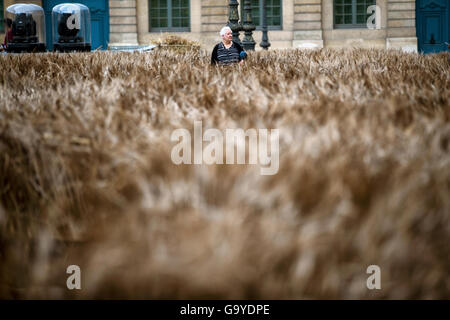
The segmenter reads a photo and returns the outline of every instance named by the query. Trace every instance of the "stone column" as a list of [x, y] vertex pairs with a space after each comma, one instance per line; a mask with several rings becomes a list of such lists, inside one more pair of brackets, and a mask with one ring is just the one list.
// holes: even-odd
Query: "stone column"
[[148, 0], [136, 0], [137, 21], [138, 43], [141, 45], [146, 45], [145, 41], [145, 37], [149, 32], [149, 18], [148, 14], [149, 10], [148, 4]]
[[[137, 45], [138, 43], [136, 0], [109, 0], [110, 26], [110, 45], [115, 46]], [[148, 2], [144, 0], [142, 1]]]
[[387, 0], [387, 28], [386, 49], [400, 49], [407, 52], [418, 52], [418, 42], [416, 34], [416, 0], [404, 0], [400, 2], [398, 1]]
[[310, 49], [323, 47], [322, 22], [322, 0], [294, 0], [294, 31], [293, 48], [303, 48]]
[[202, 14], [202, 7], [201, 0], [191, 0], [190, 3], [190, 24], [191, 30], [189, 30], [193, 33], [199, 34], [201, 33], [201, 29], [202, 23], [201, 24]]

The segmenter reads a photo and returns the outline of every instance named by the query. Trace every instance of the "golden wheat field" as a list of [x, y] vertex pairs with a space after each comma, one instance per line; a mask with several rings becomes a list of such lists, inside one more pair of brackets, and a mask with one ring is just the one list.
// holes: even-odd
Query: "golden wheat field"
[[[280, 50], [251, 53], [243, 66], [210, 67], [208, 51], [162, 49], [145, 53], [107, 52], [0, 56], [0, 297], [8, 299], [51, 298], [245, 299], [361, 299], [450, 298], [450, 54], [422, 55], [371, 49], [322, 50], [314, 51]], [[192, 131], [194, 120], [201, 120], [204, 128], [258, 128], [279, 129], [279, 171], [273, 175], [261, 175], [258, 165], [175, 165], [171, 160], [171, 133], [179, 127]], [[67, 266], [76, 264], [81, 270], [81, 290], [67, 290]], [[379, 265], [381, 272], [381, 290], [369, 290], [366, 286], [369, 265]]]

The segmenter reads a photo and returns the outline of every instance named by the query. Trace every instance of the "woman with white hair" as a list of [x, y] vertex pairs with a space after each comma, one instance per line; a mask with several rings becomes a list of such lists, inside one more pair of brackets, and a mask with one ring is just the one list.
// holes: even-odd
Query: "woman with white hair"
[[232, 30], [227, 25], [221, 29], [220, 34], [222, 41], [215, 46], [212, 53], [211, 60], [211, 64], [214, 65], [218, 64], [223, 65], [227, 65], [239, 62], [242, 64], [247, 55], [241, 45], [233, 41], [232, 40]]

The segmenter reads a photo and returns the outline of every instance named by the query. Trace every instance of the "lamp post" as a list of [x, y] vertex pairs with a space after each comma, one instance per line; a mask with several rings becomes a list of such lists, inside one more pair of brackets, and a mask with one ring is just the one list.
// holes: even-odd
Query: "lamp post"
[[266, 4], [266, 0], [262, 0], [262, 41], [260, 44], [260, 45], [264, 50], [268, 50], [268, 48], [270, 45], [269, 41], [268, 40], [268, 36], [267, 19]]
[[239, 17], [238, 6], [239, 4], [237, 0], [230, 0], [229, 3], [229, 20], [227, 25], [231, 28], [233, 36], [233, 41], [239, 44], [241, 44], [241, 42], [239, 38], [239, 30], [240, 32], [242, 30], [242, 26], [239, 22]]
[[243, 29], [245, 31], [245, 35], [243, 41], [242, 40], [243, 48], [246, 50], [255, 50], [255, 47], [256, 43], [253, 38], [252, 34], [256, 27], [253, 23], [252, 19], [251, 0], [244, 0], [244, 5]]

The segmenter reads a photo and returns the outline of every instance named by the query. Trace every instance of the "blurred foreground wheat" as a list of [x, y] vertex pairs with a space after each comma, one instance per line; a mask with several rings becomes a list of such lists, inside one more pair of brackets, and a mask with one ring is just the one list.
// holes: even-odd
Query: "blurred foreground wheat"
[[[429, 55], [406, 54], [395, 51], [353, 49], [339, 51], [325, 50], [306, 52], [291, 50], [252, 53], [243, 67], [218, 68], [209, 66], [209, 56], [199, 50], [182, 52], [167, 50], [145, 53], [26, 54], [0, 56], [0, 298], [230, 298], [450, 298], [450, 71], [449, 54]], [[280, 130], [280, 170], [275, 176], [261, 176], [256, 166], [232, 165], [174, 165], [170, 159], [172, 131], [177, 128], [192, 129], [193, 120], [202, 120], [204, 128], [276, 128]], [[71, 291], [66, 289], [66, 268], [73, 263], [82, 269], [82, 291]], [[372, 264], [381, 266], [383, 289], [371, 291], [366, 288], [366, 267]]]

